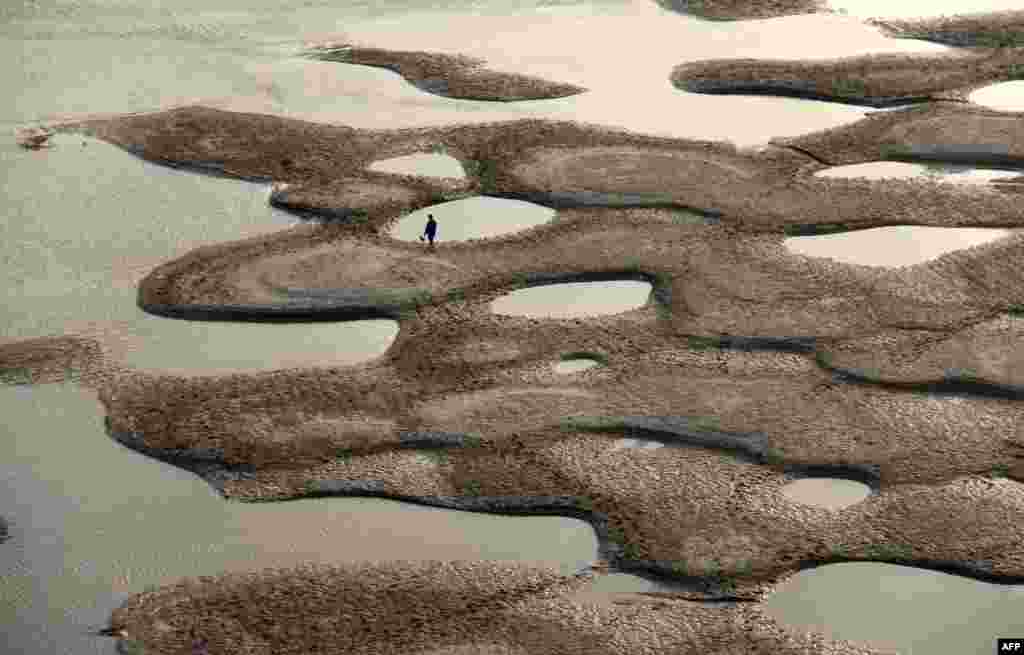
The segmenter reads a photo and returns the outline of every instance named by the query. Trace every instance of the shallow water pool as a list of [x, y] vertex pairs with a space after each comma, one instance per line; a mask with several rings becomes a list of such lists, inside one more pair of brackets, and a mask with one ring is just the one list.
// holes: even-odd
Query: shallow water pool
[[519, 289], [496, 299], [490, 306], [495, 314], [551, 318], [570, 318], [616, 314], [643, 306], [648, 301], [652, 288], [651, 283], [629, 280], [613, 280], [609, 281], [555, 284]]

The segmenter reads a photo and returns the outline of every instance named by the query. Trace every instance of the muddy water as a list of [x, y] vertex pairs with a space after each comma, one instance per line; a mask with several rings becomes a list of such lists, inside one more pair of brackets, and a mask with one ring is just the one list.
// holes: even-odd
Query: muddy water
[[861, 230], [837, 234], [786, 238], [783, 243], [793, 253], [810, 256], [828, 258], [845, 263], [884, 267], [898, 267], [918, 264], [938, 257], [949, 252], [982, 244], [1014, 234], [1011, 230], [985, 228], [949, 228], [914, 226], [894, 226]]
[[883, 161], [879, 161], [828, 168], [814, 174], [819, 177], [860, 178], [876, 180], [889, 179], [923, 178], [935, 181], [968, 184], [986, 184], [993, 181], [1022, 176], [1024, 171], [983, 168], [950, 164], [926, 164]]
[[781, 492], [786, 498], [794, 502], [810, 505], [826, 509], [836, 510], [853, 505], [867, 498], [871, 492], [871, 488], [862, 483], [852, 480], [833, 478], [807, 478], [792, 482], [784, 487]]
[[995, 652], [995, 638], [1024, 635], [1024, 586], [993, 585], [943, 573], [888, 564], [859, 562], [828, 565], [799, 573], [780, 585], [765, 603], [765, 610], [779, 622], [794, 629], [818, 632], [835, 639], [845, 639], [908, 655], [987, 655]]
[[5, 418], [0, 433], [0, 511], [11, 520], [11, 540], [0, 546], [0, 618], [11, 653], [111, 653], [113, 640], [90, 637], [87, 632], [103, 626], [111, 610], [129, 594], [186, 577], [314, 562], [402, 559], [472, 559], [529, 561], [573, 572], [596, 558], [597, 539], [589, 525], [579, 520], [555, 517], [505, 517], [444, 510], [375, 499], [327, 499], [264, 504], [225, 502], [197, 476], [123, 448], [104, 433], [101, 407], [94, 394], [65, 384], [34, 387], [0, 387], [0, 406]]
[[367, 169], [374, 171], [410, 175], [459, 178], [465, 178], [465, 173], [460, 162], [452, 156], [437, 154], [419, 153], [373, 162]]
[[548, 222], [556, 215], [554, 210], [530, 202], [500, 198], [478, 196], [439, 204], [412, 212], [399, 220], [392, 231], [392, 235], [400, 239], [413, 241], [423, 234], [428, 215], [433, 215], [438, 224], [437, 236], [438, 242], [453, 241], [490, 237], [513, 233]]
[[493, 301], [491, 307], [494, 313], [499, 314], [551, 318], [571, 318], [615, 314], [643, 306], [649, 298], [652, 288], [649, 283], [629, 280], [612, 280], [614, 281], [554, 284], [516, 290]]
[[981, 88], [971, 94], [968, 99], [972, 102], [1000, 111], [1015, 112], [1024, 111], [1024, 80], [1016, 80], [991, 85]]

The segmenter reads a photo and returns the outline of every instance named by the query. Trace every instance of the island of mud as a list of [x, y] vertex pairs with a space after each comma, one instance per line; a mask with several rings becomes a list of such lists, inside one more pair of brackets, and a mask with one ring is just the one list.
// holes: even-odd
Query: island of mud
[[[139, 286], [139, 306], [159, 315], [218, 320], [335, 320], [387, 316], [401, 324], [395, 343], [382, 357], [361, 365], [202, 377], [112, 372], [96, 381], [111, 437], [140, 452], [198, 473], [229, 500], [271, 501], [320, 496], [376, 496], [473, 511], [576, 516], [592, 523], [599, 540], [599, 562], [574, 576], [491, 563], [391, 563], [258, 572], [201, 579], [134, 596], [115, 612], [108, 630], [125, 648], [172, 654], [203, 646], [211, 652], [499, 654], [704, 652], [869, 653], [867, 649], [784, 629], [763, 613], [761, 600], [783, 579], [806, 568], [842, 561], [894, 562], [1000, 583], [1024, 582], [1024, 481], [1024, 348], [1011, 335], [1024, 304], [1024, 236], [1019, 233], [916, 265], [888, 270], [793, 254], [783, 245], [787, 236], [906, 224], [946, 227], [1024, 227], [1018, 196], [1009, 184], [974, 189], [928, 180], [882, 181], [814, 177], [827, 167], [896, 157], [1021, 165], [1021, 117], [946, 101], [869, 116], [851, 125], [747, 150], [719, 142], [658, 138], [593, 126], [538, 120], [377, 132], [197, 107], [63, 125], [109, 141], [153, 162], [277, 184], [274, 203], [318, 221], [261, 237], [199, 249], [155, 269]], [[428, 246], [391, 237], [388, 229], [408, 211], [471, 194], [528, 200], [558, 210], [547, 224], [500, 237]], [[646, 281], [653, 290], [642, 307], [610, 315], [541, 319], [495, 313], [491, 303], [510, 292], [535, 286], [612, 280]], [[782, 491], [793, 480], [822, 474], [858, 480], [872, 488], [867, 499], [837, 512], [790, 502]], [[608, 571], [633, 572], [675, 583], [677, 592], [641, 595], [623, 604], [580, 603], [573, 594]], [[436, 150], [455, 156], [468, 174], [465, 182], [366, 171], [375, 160]], [[3, 369], [43, 370], [75, 359], [47, 341], [41, 353], [0, 350]], [[571, 353], [602, 364], [566, 377], [550, 367]], [[919, 90], [893, 83], [882, 95], [911, 97]], [[653, 450], [621, 446], [631, 438], [665, 444]]]

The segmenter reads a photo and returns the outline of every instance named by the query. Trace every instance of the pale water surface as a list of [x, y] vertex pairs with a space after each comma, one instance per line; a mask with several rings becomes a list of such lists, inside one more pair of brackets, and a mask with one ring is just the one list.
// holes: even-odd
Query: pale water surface
[[609, 281], [555, 284], [519, 289], [494, 300], [491, 305], [492, 311], [497, 314], [550, 318], [571, 318], [614, 314], [637, 308], [646, 304], [652, 290], [650, 283], [630, 280], [611, 280]]
[[1024, 635], [1024, 586], [995, 585], [939, 572], [889, 564], [856, 562], [829, 565], [801, 572], [781, 584], [765, 602], [765, 610], [779, 622], [795, 629], [822, 633], [834, 639], [845, 639], [908, 655], [987, 655], [995, 652], [995, 638]]
[[433, 215], [438, 224], [437, 237], [438, 242], [457, 241], [498, 236], [512, 233], [549, 222], [556, 214], [554, 210], [533, 203], [517, 200], [483, 196], [469, 198], [441, 203], [412, 212], [400, 219], [390, 233], [397, 238], [411, 241], [418, 240], [423, 233], [429, 215]]
[[971, 102], [1001, 111], [1014, 112], [1024, 111], [1024, 80], [1015, 80], [995, 84], [983, 87], [970, 94], [968, 98]]
[[860, 178], [874, 180], [920, 178], [940, 182], [947, 182], [963, 184], [986, 184], [990, 182], [1024, 175], [1024, 171], [984, 168], [950, 164], [936, 164], [910, 163], [890, 161], [878, 161], [833, 167], [816, 172], [814, 176], [840, 178]]
[[104, 432], [102, 408], [94, 393], [69, 385], [0, 388], [0, 405], [4, 413], [0, 442], [0, 512], [11, 521], [11, 539], [0, 546], [0, 624], [10, 653], [59, 653], [67, 655], [113, 651], [113, 640], [88, 635], [106, 624], [110, 611], [131, 594], [186, 577], [296, 565], [303, 562], [331, 563], [361, 560], [418, 559], [518, 560], [572, 572], [595, 560], [598, 541], [586, 522], [561, 517], [509, 517], [445, 510], [376, 499], [324, 499], [258, 504], [225, 501], [197, 476], [121, 447]]
[[836, 478], [805, 478], [793, 482], [785, 486], [781, 491], [784, 497], [795, 502], [833, 510], [841, 509], [862, 501], [871, 494], [871, 488], [860, 482], [852, 480]]
[[440, 177], [465, 178], [465, 173], [460, 162], [452, 156], [440, 154], [419, 153], [372, 162], [368, 169], [374, 171], [411, 175]]
[[1013, 234], [1012, 230], [986, 228], [948, 228], [921, 226], [892, 226], [825, 235], [793, 237], [784, 240], [785, 246], [793, 253], [810, 256], [828, 258], [845, 263], [883, 267], [900, 267], [923, 263], [950, 252], [986, 243]]
[[[148, 316], [135, 307], [135, 286], [153, 267], [199, 246], [263, 234], [291, 226], [295, 219], [267, 206], [268, 186], [206, 177], [146, 164], [110, 146], [71, 137], [56, 138], [52, 149], [30, 153], [13, 145], [13, 129], [28, 123], [85, 115], [147, 111], [193, 103], [371, 128], [393, 128], [534, 118], [576, 120], [674, 136], [730, 140], [747, 146], [848, 123], [864, 115], [861, 107], [784, 98], [684, 94], [668, 82], [674, 65], [711, 57], [823, 58], [880, 52], [938, 52], [946, 48], [918, 41], [886, 39], [877, 29], [843, 16], [806, 16], [764, 21], [706, 22], [663, 10], [648, 0], [539, 1], [455, 0], [443, 6], [424, 0], [313, 0], [301, 3], [266, 0], [41, 0], [0, 3], [0, 82], [0, 193], [5, 209], [0, 226], [0, 286], [3, 290], [2, 335], [9, 338], [88, 333], [140, 366], [176, 365], [202, 375], [204, 353], [227, 353], [226, 336], [239, 335], [230, 358], [272, 367], [301, 362], [312, 366], [338, 357], [338, 344], [357, 345], [343, 326], [238, 326], [238, 332]], [[567, 519], [482, 517], [367, 500], [310, 501], [255, 507], [224, 503], [195, 476], [118, 447], [102, 431], [100, 410], [92, 394], [68, 387], [0, 388], [5, 438], [0, 441], [0, 513], [13, 518], [12, 540], [0, 547], [0, 624], [13, 653], [86, 653], [112, 649], [112, 642], [85, 634], [105, 624], [111, 610], [127, 593], [182, 577], [306, 561], [407, 557], [544, 559], [556, 555], [563, 562], [592, 558], [595, 544], [589, 527]], [[390, 71], [307, 60], [297, 56], [309, 45], [340, 41], [464, 54], [487, 59], [492, 67], [581, 84], [591, 90], [573, 98], [505, 104], [454, 100], [423, 93]], [[439, 217], [441, 240], [457, 238], [457, 222], [444, 211]], [[378, 355], [382, 342], [376, 332], [363, 334], [367, 356]], [[603, 282], [599, 311], [613, 311], [615, 293]], [[639, 289], [619, 311], [645, 302], [649, 288]], [[509, 227], [490, 211], [486, 225]]]

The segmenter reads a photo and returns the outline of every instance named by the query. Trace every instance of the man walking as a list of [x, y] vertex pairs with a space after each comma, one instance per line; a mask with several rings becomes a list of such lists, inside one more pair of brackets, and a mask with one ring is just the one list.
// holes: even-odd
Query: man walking
[[424, 236], [428, 239], [430, 247], [433, 247], [437, 231], [437, 223], [432, 214], [428, 214], [428, 220], [425, 227]]

